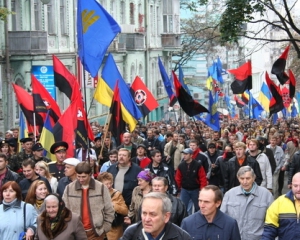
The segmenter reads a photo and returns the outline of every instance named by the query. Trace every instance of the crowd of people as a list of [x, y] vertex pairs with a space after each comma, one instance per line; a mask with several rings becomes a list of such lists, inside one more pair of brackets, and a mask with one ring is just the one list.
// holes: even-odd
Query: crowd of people
[[[56, 161], [52, 161], [44, 156], [45, 151], [42, 145], [31, 134], [28, 138], [18, 139], [18, 129], [14, 128], [6, 132], [0, 147], [0, 183], [1, 191], [0, 220], [0, 239], [43, 239], [138, 240], [200, 239], [255, 240], [299, 239], [300, 193], [300, 170], [299, 127], [296, 119], [290, 120], [281, 119], [274, 125], [265, 120], [237, 120], [222, 122], [220, 131], [214, 131], [199, 122], [191, 121], [176, 123], [172, 121], [150, 122], [146, 124], [139, 124], [132, 133], [127, 132], [122, 135], [122, 142], [118, 147], [115, 140], [107, 130], [107, 126], [101, 126], [97, 123], [91, 123], [95, 139], [91, 142], [89, 150], [78, 146], [72, 158], [65, 157], [69, 147], [66, 142], [56, 142], [51, 147], [50, 152], [55, 155]], [[290, 189], [287, 193], [283, 192], [284, 185]]]

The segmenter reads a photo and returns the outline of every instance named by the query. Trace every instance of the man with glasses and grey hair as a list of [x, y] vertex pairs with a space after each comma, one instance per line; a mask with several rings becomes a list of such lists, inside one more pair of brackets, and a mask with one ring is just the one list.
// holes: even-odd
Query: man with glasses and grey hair
[[273, 201], [273, 197], [271, 193], [265, 188], [257, 185], [255, 181], [256, 176], [253, 170], [250, 166], [243, 166], [237, 171], [237, 176], [240, 186], [235, 187], [231, 189], [225, 194], [221, 207], [221, 211], [225, 213], [233, 218], [237, 220], [242, 240], [257, 240], [261, 239], [263, 231], [265, 216], [267, 210], [270, 205]]
[[190, 235], [179, 227], [169, 221], [171, 214], [172, 204], [170, 200], [166, 194], [158, 192], [151, 192], [144, 196], [141, 211], [141, 215], [142, 221], [132, 225], [127, 228], [123, 235], [122, 240], [150, 240], [154, 239], [167, 240], [171, 239], [178, 240], [191, 240]]

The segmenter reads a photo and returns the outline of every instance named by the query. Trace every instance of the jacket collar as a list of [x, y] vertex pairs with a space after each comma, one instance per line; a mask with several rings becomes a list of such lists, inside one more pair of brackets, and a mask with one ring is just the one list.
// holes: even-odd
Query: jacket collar
[[[217, 208], [217, 212], [214, 219], [212, 223], [213, 224], [222, 229], [224, 228], [225, 222], [223, 218], [222, 220], [222, 212], [218, 209]], [[199, 212], [196, 214], [199, 214], [200, 222], [199, 220], [197, 224], [199, 228], [200, 227], [201, 227], [207, 224], [208, 224], [208, 223], [205, 217]]]
[[286, 197], [290, 199], [293, 203], [295, 202], [294, 198], [294, 194], [293, 194], [292, 190], [291, 190], [287, 192], [285, 196]]
[[3, 210], [5, 211], [11, 208], [21, 208], [21, 201], [19, 200], [17, 200], [15, 204], [12, 206], [7, 205], [3, 204]]
[[[95, 189], [95, 180], [92, 178], [91, 177], [89, 184], [89, 189]], [[77, 179], [75, 183], [75, 189], [78, 190], [76, 191], [81, 190], [81, 185]]]

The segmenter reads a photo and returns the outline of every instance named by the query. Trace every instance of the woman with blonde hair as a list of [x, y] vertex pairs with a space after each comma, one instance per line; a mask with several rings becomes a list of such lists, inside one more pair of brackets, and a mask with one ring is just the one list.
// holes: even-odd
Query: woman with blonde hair
[[25, 202], [30, 204], [33, 205], [39, 215], [41, 213], [45, 210], [44, 203], [43, 205], [45, 197], [49, 194], [49, 193], [44, 181], [34, 181], [31, 185], [27, 193], [25, 200]]
[[48, 181], [51, 187], [52, 191], [52, 193], [56, 193], [57, 189], [58, 182], [56, 178], [51, 175], [49, 171], [48, 164], [46, 162], [42, 161], [38, 161], [35, 165], [35, 172], [39, 175], [46, 178]]

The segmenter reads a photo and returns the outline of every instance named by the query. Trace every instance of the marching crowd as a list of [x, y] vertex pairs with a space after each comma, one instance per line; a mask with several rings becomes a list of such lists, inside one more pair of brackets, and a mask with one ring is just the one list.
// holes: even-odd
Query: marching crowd
[[[66, 152], [69, 147], [66, 142], [56, 142], [51, 147], [50, 152], [55, 155], [56, 161], [52, 161], [44, 156], [44, 147], [32, 136], [18, 140], [18, 128], [8, 130], [2, 140], [0, 150], [0, 201], [0, 239], [36, 239], [121, 240], [159, 240], [200, 239], [249, 240], [300, 239], [300, 159], [298, 119], [285, 120], [281, 118], [275, 125], [265, 120], [231, 120], [222, 122], [220, 131], [213, 131], [200, 122], [190, 121], [174, 123], [172, 120], [139, 124], [132, 133], [123, 133], [121, 145], [117, 146], [116, 141], [107, 130], [107, 126], [101, 126], [97, 123], [91, 123], [95, 138], [88, 150], [78, 146], [74, 158], [66, 158]], [[282, 192], [284, 184], [290, 189], [286, 194]], [[289, 180], [285, 184], [285, 174]]]

